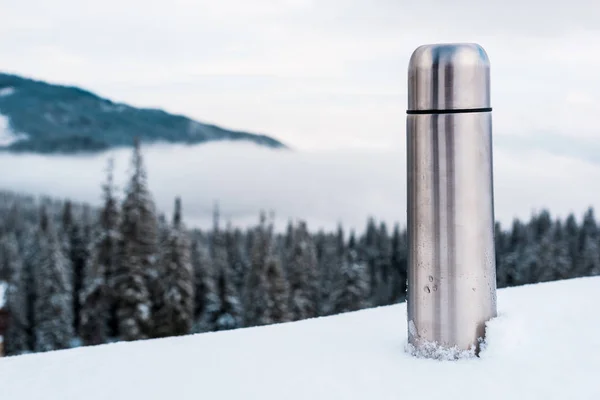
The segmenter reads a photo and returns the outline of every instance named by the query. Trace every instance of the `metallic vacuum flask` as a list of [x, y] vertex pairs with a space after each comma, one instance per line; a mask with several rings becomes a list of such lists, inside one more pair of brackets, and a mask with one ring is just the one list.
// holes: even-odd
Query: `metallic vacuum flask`
[[487, 53], [477, 44], [438, 44], [421, 46], [415, 50], [410, 60], [408, 74], [407, 154], [408, 237], [409, 241], [408, 272], [408, 341], [415, 349], [436, 346], [461, 350], [479, 349], [479, 344], [485, 333], [485, 322], [496, 316], [496, 288], [492, 154], [492, 130], [490, 92], [490, 67]]

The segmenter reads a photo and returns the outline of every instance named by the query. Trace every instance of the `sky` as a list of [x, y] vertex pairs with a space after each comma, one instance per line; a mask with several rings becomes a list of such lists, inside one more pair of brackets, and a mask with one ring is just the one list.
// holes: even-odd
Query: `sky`
[[531, 0], [484, 1], [400, 0], [106, 0], [92, 3], [75, 0], [7, 0], [0, 2], [0, 53], [4, 70], [55, 82], [79, 85], [114, 100], [138, 106], [158, 107], [222, 126], [272, 135], [298, 150], [313, 151], [347, 148], [393, 149], [404, 144], [407, 66], [412, 51], [421, 44], [437, 42], [477, 42], [485, 48], [491, 60], [495, 133], [519, 141], [524, 134], [556, 134], [585, 139], [597, 135], [595, 116], [600, 109], [600, 44], [600, 3], [589, 0], [554, 2]]
[[[316, 226], [332, 227], [339, 221], [361, 228], [370, 214], [392, 221], [405, 222], [405, 135], [408, 61], [413, 50], [421, 44], [441, 42], [477, 42], [485, 48], [491, 60], [496, 216], [507, 225], [513, 217], [528, 218], [533, 211], [546, 207], [559, 216], [572, 211], [581, 215], [590, 204], [600, 208], [600, 145], [597, 119], [600, 107], [600, 2], [589, 1], [550, 2], [546, 1], [396, 0], [105, 0], [97, 3], [72, 0], [1, 0], [0, 49], [2, 70], [52, 82], [81, 86], [109, 99], [141, 107], [157, 107], [223, 127], [271, 135], [295, 149], [294, 153], [279, 153], [242, 145], [211, 145], [206, 147], [156, 146], [147, 149], [151, 184], [160, 208], [167, 213], [176, 194], [182, 194], [189, 222], [208, 224], [214, 200], [220, 200], [224, 215], [238, 222], [256, 222], [260, 208], [272, 208], [281, 219], [306, 218]], [[0, 167], [13, 173], [0, 175], [0, 187], [65, 196], [98, 203], [103, 170], [107, 156], [59, 158], [0, 156]], [[128, 151], [115, 152], [124, 178]], [[27, 167], [33, 163], [45, 162], [44, 175]]]

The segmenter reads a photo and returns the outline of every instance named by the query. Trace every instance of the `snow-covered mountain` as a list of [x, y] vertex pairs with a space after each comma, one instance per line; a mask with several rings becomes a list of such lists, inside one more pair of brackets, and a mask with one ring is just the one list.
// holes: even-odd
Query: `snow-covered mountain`
[[146, 109], [136, 108], [126, 104], [117, 103], [77, 87], [58, 85], [30, 79], [15, 75], [0, 73], [0, 149], [10, 151], [44, 153], [63, 153], [96, 152], [116, 147], [132, 146], [134, 137], [139, 136], [143, 142], [159, 142], [193, 144], [217, 141], [241, 141], [250, 142], [270, 148], [286, 148], [282, 143], [268, 136], [230, 130], [214, 125], [196, 121], [184, 116], [171, 114], [159, 109]]
[[488, 324], [486, 347], [478, 358], [455, 361], [441, 361], [414, 358], [405, 352], [407, 332], [405, 303], [335, 316], [277, 325], [138, 342], [116, 344], [0, 359], [0, 386], [3, 399], [19, 400], [122, 399], [268, 399], [424, 399], [529, 399], [599, 399], [600, 395], [597, 373], [600, 369], [600, 276], [498, 290], [499, 316]]

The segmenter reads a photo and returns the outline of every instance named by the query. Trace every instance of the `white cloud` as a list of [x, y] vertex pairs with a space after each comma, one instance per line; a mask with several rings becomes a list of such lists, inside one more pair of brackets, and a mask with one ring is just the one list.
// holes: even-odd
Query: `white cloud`
[[[312, 229], [333, 229], [339, 221], [348, 228], [363, 229], [370, 214], [385, 221], [405, 224], [406, 202], [406, 159], [403, 145], [395, 150], [356, 150], [305, 152], [273, 151], [249, 144], [216, 143], [191, 147], [168, 145], [149, 146], [144, 150], [150, 186], [160, 210], [170, 213], [174, 196], [182, 196], [186, 218], [189, 225], [209, 226], [214, 201], [220, 201], [222, 215], [237, 225], [255, 224], [261, 209], [274, 210], [278, 219], [278, 228], [283, 229], [288, 218], [305, 218]], [[515, 216], [528, 219], [533, 211], [546, 207], [555, 215], [563, 217], [573, 211], [579, 217], [589, 205], [600, 206], [600, 165], [562, 156], [536, 151], [524, 150], [516, 153], [498, 146], [494, 151], [495, 207], [497, 219], [507, 226]], [[0, 175], [0, 187], [37, 194], [48, 194], [100, 204], [101, 193], [100, 188], [108, 155], [66, 157], [0, 154], [0, 170], [11, 172]], [[116, 182], [123, 188], [131, 150], [112, 151], [116, 159]]]

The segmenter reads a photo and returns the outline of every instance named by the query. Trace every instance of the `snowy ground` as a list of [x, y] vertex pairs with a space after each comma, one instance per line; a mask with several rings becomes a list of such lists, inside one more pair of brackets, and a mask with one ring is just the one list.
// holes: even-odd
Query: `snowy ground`
[[128, 399], [262, 399], [371, 399], [376, 400], [421, 399], [600, 399], [600, 393], [600, 278], [587, 278], [501, 290], [498, 294], [499, 316], [489, 324], [488, 346], [477, 360], [439, 361], [413, 358], [405, 353], [406, 333], [406, 309], [405, 304], [274, 326], [133, 343], [123, 343], [42, 354], [0, 359], [0, 391], [2, 399], [61, 399]]

